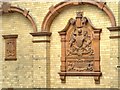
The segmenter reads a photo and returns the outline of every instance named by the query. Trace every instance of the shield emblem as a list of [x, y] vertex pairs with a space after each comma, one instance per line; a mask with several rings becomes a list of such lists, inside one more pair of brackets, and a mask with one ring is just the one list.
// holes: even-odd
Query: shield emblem
[[81, 46], [82, 48], [84, 38], [81, 34], [81, 36], [77, 36], [76, 39], [76, 46], [80, 48]]

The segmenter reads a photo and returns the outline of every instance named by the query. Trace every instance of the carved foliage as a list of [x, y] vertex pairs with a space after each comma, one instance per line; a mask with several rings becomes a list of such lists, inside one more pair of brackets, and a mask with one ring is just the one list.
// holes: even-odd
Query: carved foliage
[[15, 58], [16, 54], [15, 56], [16, 52], [15, 54], [16, 50], [15, 46], [17, 45], [15, 45], [16, 43], [14, 39], [10, 39], [6, 40], [6, 57], [9, 58], [13, 58], [14, 57]]

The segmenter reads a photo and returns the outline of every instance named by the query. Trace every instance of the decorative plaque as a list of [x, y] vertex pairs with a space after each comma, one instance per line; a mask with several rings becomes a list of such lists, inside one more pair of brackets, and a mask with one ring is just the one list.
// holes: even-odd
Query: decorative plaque
[[100, 34], [102, 30], [103, 29], [98, 29], [94, 27], [91, 23], [91, 22], [87, 17], [83, 17], [83, 12], [77, 12], [77, 16], [76, 19], [71, 18], [68, 22], [68, 23], [65, 28], [61, 31], [59, 33], [61, 37], [61, 71], [59, 73], [61, 80], [64, 83], [66, 80], [66, 76], [94, 76], [95, 82], [97, 84], [101, 83], [100, 82], [100, 76], [103, 74], [100, 71]]
[[3, 35], [3, 36], [5, 40], [5, 60], [16, 60], [17, 59], [16, 56], [16, 37], [17, 39], [18, 35]]

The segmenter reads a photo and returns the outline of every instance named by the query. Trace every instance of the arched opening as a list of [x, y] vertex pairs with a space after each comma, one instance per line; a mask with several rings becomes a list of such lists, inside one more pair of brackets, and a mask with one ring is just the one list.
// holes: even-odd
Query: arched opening
[[25, 9], [26, 10], [24, 10], [20, 8], [15, 6], [11, 6], [11, 4], [7, 3], [3, 3], [1, 8], [0, 9], [0, 15], [3, 15], [4, 14], [17, 12], [21, 14], [29, 20], [32, 25], [34, 34], [36, 31], [37, 33], [37, 27], [32, 17], [29, 13], [29, 11]]
[[72, 2], [70, 1], [66, 2], [62, 2], [54, 6], [51, 6], [49, 9], [49, 11], [45, 17], [43, 21], [41, 31], [44, 32], [49, 32], [50, 31], [50, 27], [52, 23], [56, 16], [60, 14], [60, 12], [61, 12], [67, 7], [76, 6], [89, 4], [97, 7], [101, 10], [103, 10], [103, 12], [105, 12], [109, 18], [111, 23], [111, 26], [116, 26], [116, 23], [115, 18], [113, 14], [109, 8], [107, 7], [106, 3], [102, 2], [98, 2], [90, 0], [91, 1], [87, 1], [83, 2], [85, 1], [77, 2]]

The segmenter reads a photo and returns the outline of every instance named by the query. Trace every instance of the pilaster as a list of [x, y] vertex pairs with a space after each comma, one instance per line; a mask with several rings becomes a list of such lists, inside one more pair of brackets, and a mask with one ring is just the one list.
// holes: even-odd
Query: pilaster
[[48, 87], [49, 89], [50, 85], [50, 79], [49, 81], [50, 77], [50, 39], [51, 33], [49, 32], [40, 32], [36, 33], [30, 33], [33, 37], [33, 41], [32, 39], [34, 52], [33, 57], [33, 78], [34, 88], [46, 88]]
[[110, 27], [108, 28], [110, 32], [110, 68], [114, 68], [114, 70], [110, 71], [111, 74], [113, 78], [111, 79], [114, 79], [110, 81], [112, 81], [111, 84], [111, 88], [117, 87], [113, 85], [118, 85], [119, 89], [120, 88], [119, 84], [120, 86], [120, 26], [115, 26], [117, 27]]

